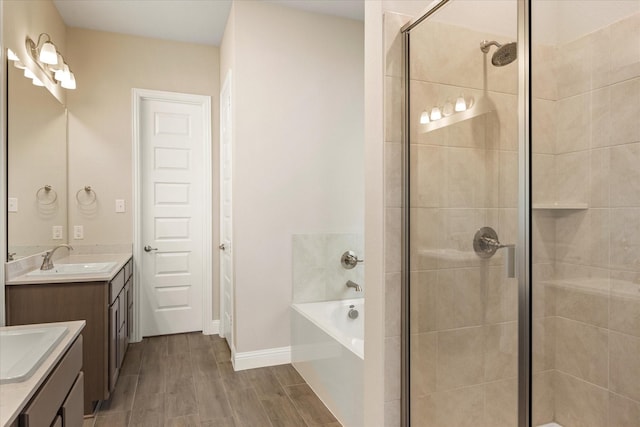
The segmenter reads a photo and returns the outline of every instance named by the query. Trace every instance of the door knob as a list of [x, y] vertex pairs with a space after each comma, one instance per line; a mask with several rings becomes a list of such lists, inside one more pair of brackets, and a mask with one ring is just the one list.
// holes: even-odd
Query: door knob
[[226, 244], [222, 243], [219, 245], [219, 249], [223, 251], [226, 249], [225, 245]]
[[145, 250], [143, 251], [149, 252], [158, 250], [158, 248], [152, 248], [151, 246], [147, 245], [143, 248]]

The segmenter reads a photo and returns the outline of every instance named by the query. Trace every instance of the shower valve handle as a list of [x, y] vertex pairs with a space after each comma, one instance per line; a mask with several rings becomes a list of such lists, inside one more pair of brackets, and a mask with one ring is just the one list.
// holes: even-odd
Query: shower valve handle
[[515, 244], [501, 244], [497, 235], [494, 229], [490, 227], [483, 227], [474, 235], [473, 246], [474, 250], [479, 257], [484, 259], [491, 258], [496, 253], [498, 249], [505, 248], [507, 249], [505, 264], [506, 276], [510, 278], [515, 278]]

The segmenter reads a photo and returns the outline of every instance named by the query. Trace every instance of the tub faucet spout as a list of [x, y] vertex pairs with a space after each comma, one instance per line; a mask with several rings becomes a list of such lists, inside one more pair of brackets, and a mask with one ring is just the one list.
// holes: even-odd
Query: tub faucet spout
[[346, 284], [347, 287], [350, 288], [354, 288], [356, 292], [360, 292], [362, 291], [362, 287], [358, 284], [350, 280], [348, 280]]
[[53, 262], [52, 261], [52, 257], [55, 251], [61, 247], [65, 247], [69, 249], [69, 250], [73, 250], [73, 249], [70, 245], [66, 244], [60, 244], [52, 249], [52, 250], [46, 252], [43, 256], [43, 261], [40, 270], [50, 270], [54, 268]]

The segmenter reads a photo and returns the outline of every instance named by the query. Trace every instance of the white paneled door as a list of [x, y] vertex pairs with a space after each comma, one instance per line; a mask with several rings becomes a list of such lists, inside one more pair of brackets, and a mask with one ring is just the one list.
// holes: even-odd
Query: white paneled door
[[139, 118], [141, 174], [140, 181], [141, 203], [140, 245], [144, 248], [141, 253], [141, 336], [161, 335], [203, 330], [203, 230], [203, 188], [206, 176], [202, 160], [204, 155], [205, 137], [203, 122], [205, 118], [203, 106], [174, 100], [143, 99], [140, 103]]
[[220, 334], [226, 338], [230, 348], [234, 349], [233, 338], [233, 268], [232, 225], [232, 137], [231, 133], [232, 125], [231, 92], [231, 73], [229, 73], [222, 88], [220, 100], [220, 157], [221, 179], [220, 198], [221, 202], [220, 233], [221, 237], [220, 252], [221, 314]]

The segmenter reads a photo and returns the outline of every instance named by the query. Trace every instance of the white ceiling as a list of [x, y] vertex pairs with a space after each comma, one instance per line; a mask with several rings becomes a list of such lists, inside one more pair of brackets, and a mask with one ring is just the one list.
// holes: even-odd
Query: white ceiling
[[[66, 25], [76, 27], [178, 41], [220, 46], [224, 30], [231, 6], [231, 0], [53, 0]], [[360, 20], [364, 18], [364, 0], [260, 0], [317, 13], [322, 13]]]

